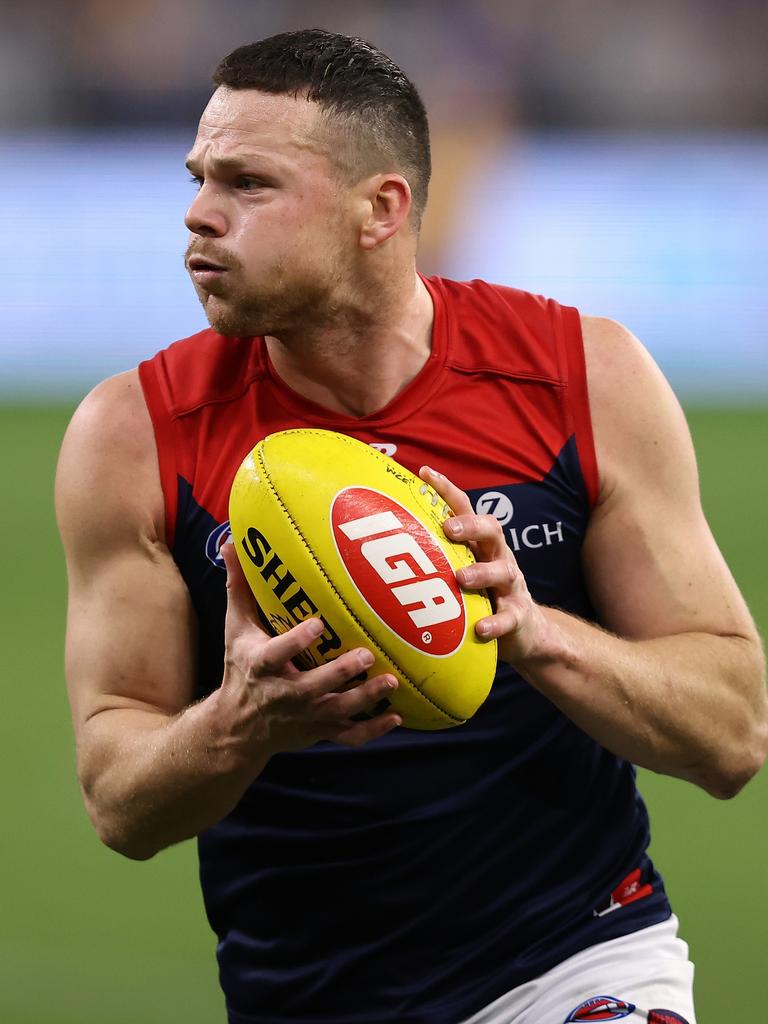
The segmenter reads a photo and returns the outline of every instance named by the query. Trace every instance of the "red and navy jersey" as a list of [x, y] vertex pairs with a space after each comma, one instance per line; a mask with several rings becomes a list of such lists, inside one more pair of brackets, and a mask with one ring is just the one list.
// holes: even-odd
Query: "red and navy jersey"
[[[500, 665], [490, 696], [474, 718], [461, 727], [435, 732], [395, 731], [356, 751], [329, 743], [275, 756], [229, 816], [199, 836], [202, 884], [209, 920], [219, 937], [220, 974], [232, 1024], [386, 1024], [452, 1024], [587, 946], [663, 920], [671, 914], [661, 880], [647, 857], [648, 821], [631, 766], [600, 747], [509, 667]], [[262, 338], [226, 338], [210, 330], [176, 343], [139, 367], [141, 381], [155, 431], [166, 508], [168, 540], [199, 617], [198, 691], [201, 698], [221, 683], [226, 579], [219, 549], [226, 536], [229, 487], [242, 459], [262, 437], [293, 426], [335, 429], [378, 447], [412, 470], [431, 464], [468, 492], [476, 510], [498, 517], [536, 601], [595, 619], [581, 567], [581, 547], [598, 488], [578, 311], [541, 297], [485, 283], [425, 278], [435, 309], [431, 356], [417, 377], [384, 408], [361, 419], [332, 412], [295, 394], [275, 373]]]

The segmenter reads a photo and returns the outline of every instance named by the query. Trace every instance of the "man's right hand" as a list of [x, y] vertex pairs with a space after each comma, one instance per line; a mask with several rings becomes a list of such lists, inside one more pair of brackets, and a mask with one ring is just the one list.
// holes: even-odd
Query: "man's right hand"
[[[376, 707], [391, 696], [398, 684], [394, 676], [382, 675], [367, 679], [363, 676], [374, 662], [373, 654], [363, 648], [352, 650], [325, 664], [306, 671], [298, 671], [292, 660], [316, 640], [325, 626], [319, 618], [309, 618], [280, 636], [270, 637], [260, 626], [257, 607], [232, 543], [221, 548], [227, 570], [227, 590], [228, 600], [225, 631], [225, 668], [222, 691], [242, 704], [242, 727], [251, 733], [251, 741], [270, 754], [302, 748], [324, 739], [356, 747], [382, 735], [401, 724], [400, 717], [390, 711], [374, 715]], [[360, 715], [373, 716], [366, 721], [354, 721]]]

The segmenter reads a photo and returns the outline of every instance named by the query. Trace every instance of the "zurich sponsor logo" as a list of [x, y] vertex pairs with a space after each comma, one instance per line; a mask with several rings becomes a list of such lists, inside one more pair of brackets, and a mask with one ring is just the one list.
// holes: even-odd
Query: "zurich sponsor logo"
[[475, 510], [478, 515], [493, 515], [507, 532], [511, 549], [516, 552], [522, 549], [538, 549], [548, 547], [556, 543], [563, 543], [565, 539], [562, 521], [529, 524], [521, 527], [511, 525], [515, 509], [509, 497], [501, 491], [493, 490], [481, 493], [476, 501]]
[[568, 1015], [564, 1023], [575, 1022], [612, 1021], [627, 1017], [635, 1011], [635, 1005], [615, 997], [602, 995], [592, 997], [579, 1005]]
[[648, 1024], [688, 1024], [687, 1020], [675, 1012], [664, 1009], [651, 1009], [648, 1014]]
[[225, 521], [214, 529], [209, 535], [206, 541], [205, 550], [206, 557], [218, 568], [225, 570], [226, 568], [223, 557], [220, 552], [223, 545], [231, 538], [231, 534], [229, 521]]
[[503, 493], [499, 491], [486, 491], [477, 499], [476, 511], [478, 515], [490, 515], [495, 517], [503, 527], [513, 519], [514, 508], [509, 498]]

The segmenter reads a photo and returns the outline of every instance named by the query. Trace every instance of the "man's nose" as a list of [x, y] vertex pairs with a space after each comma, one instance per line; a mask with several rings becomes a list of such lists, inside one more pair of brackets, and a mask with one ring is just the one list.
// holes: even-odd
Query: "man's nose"
[[190, 232], [209, 237], [223, 237], [229, 228], [223, 206], [223, 197], [209, 185], [203, 183], [185, 215], [185, 223]]

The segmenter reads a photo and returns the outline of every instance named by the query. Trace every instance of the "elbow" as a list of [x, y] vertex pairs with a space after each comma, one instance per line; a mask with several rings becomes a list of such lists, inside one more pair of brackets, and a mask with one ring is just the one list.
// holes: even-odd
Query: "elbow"
[[754, 668], [752, 698], [744, 702], [740, 723], [730, 735], [730, 740], [724, 743], [719, 757], [713, 758], [713, 763], [719, 767], [710, 773], [707, 781], [701, 783], [704, 789], [717, 799], [726, 800], [734, 798], [760, 770], [768, 757], [768, 694], [766, 690], [765, 665], [761, 649], [758, 644], [755, 648], [756, 656]]
[[128, 830], [91, 813], [91, 819], [98, 837], [106, 847], [128, 859], [136, 861], [146, 861], [152, 858], [159, 851], [158, 847], [149, 845], [139, 837], [131, 834]]
[[715, 778], [711, 776], [701, 780], [700, 785], [713, 798], [723, 801], [731, 800], [739, 794], [755, 773], [745, 771], [740, 773], [722, 774]]
[[707, 773], [706, 779], [702, 779], [700, 783], [707, 792], [717, 799], [728, 800], [738, 795], [751, 779], [755, 777], [764, 764], [768, 755], [768, 717], [764, 717], [758, 722], [754, 723], [747, 741], [739, 744], [738, 751], [734, 751], [728, 763], [721, 764], [716, 772]]
[[159, 851], [160, 847], [148, 843], [146, 838], [134, 832], [129, 825], [105, 809], [97, 806], [86, 792], [85, 797], [85, 803], [88, 814], [99, 839], [106, 847], [128, 859], [136, 861], [145, 861], [150, 859]]
[[160, 849], [149, 846], [132, 837], [121, 834], [119, 830], [113, 830], [94, 822], [98, 837], [103, 844], [111, 850], [130, 860], [137, 861], [146, 861], [151, 859]]
[[143, 861], [151, 859], [163, 847], [151, 841], [139, 815], [135, 814], [136, 802], [135, 794], [122, 788], [115, 792], [114, 787], [104, 782], [105, 772], [79, 752], [78, 780], [86, 812], [101, 843], [109, 849], [130, 860]]

